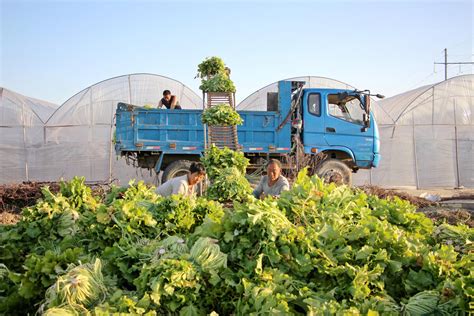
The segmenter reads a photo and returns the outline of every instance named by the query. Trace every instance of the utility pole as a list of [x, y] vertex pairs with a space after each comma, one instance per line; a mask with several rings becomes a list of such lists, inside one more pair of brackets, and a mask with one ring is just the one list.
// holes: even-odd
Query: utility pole
[[448, 62], [447, 57], [447, 48], [445, 48], [444, 51], [445, 60], [444, 63], [434, 62], [434, 64], [441, 64], [445, 65], [445, 82], [448, 78], [447, 69], [448, 68], [448, 64], [455, 64], [459, 65], [466, 64], [474, 64], [474, 62]]
[[447, 48], [444, 49], [445, 59], [445, 82], [447, 79]]

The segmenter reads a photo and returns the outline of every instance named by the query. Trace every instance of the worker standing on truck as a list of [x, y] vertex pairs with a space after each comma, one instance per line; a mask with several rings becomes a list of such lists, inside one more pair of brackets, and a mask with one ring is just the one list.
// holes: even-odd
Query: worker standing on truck
[[156, 193], [162, 196], [167, 197], [172, 195], [179, 194], [189, 197], [193, 196], [195, 191], [195, 185], [202, 181], [205, 177], [206, 174], [205, 169], [203, 164], [194, 162], [191, 165], [188, 173], [182, 176], [176, 177], [169, 180], [160, 186], [156, 189]]
[[163, 107], [161, 106], [165, 106], [168, 109], [181, 109], [181, 107], [176, 96], [171, 94], [170, 90], [164, 90], [163, 93], [163, 98], [159, 101], [158, 106], [159, 109]]
[[254, 197], [261, 199], [269, 195], [276, 197], [280, 196], [281, 192], [289, 190], [290, 186], [288, 181], [285, 177], [281, 175], [281, 164], [279, 160], [274, 159], [270, 159], [267, 165], [267, 175], [262, 177], [258, 185], [253, 192]]

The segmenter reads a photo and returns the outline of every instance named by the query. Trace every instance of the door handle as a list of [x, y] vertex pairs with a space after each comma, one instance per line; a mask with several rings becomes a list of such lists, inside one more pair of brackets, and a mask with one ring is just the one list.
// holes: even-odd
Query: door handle
[[329, 127], [327, 127], [326, 130], [326, 132], [335, 133], [336, 132], [335, 128]]

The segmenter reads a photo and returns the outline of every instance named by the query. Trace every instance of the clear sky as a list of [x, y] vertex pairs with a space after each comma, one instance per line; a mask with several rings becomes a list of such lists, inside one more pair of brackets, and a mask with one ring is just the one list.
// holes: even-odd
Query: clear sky
[[[433, 66], [433, 61], [443, 62], [443, 48], [448, 48], [449, 61], [473, 61], [473, 1], [265, 1], [81, 1], [44, 1], [1, 0], [1, 43], [0, 86], [33, 97], [60, 104], [84, 88], [99, 81], [119, 75], [143, 72], [160, 74], [183, 82], [198, 93], [199, 80], [194, 79], [197, 64], [207, 56], [220, 56], [232, 70], [232, 76], [237, 88], [237, 99], [241, 100], [254, 91], [277, 80], [295, 76], [310, 75], [329, 77], [365, 89], [391, 96], [444, 78], [444, 65]], [[449, 76], [472, 73], [473, 66], [449, 66]]]

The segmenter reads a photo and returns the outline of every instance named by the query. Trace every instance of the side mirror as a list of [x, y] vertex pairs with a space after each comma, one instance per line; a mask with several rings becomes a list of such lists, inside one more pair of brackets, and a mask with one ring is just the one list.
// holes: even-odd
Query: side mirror
[[364, 100], [365, 110], [368, 115], [370, 112], [370, 96], [368, 95], [364, 95]]
[[370, 114], [368, 114], [364, 113], [363, 115], [363, 119], [364, 127], [369, 128], [370, 126]]
[[370, 95], [364, 95], [365, 111], [366, 112], [363, 116], [363, 120], [365, 128], [366, 127], [370, 127]]

